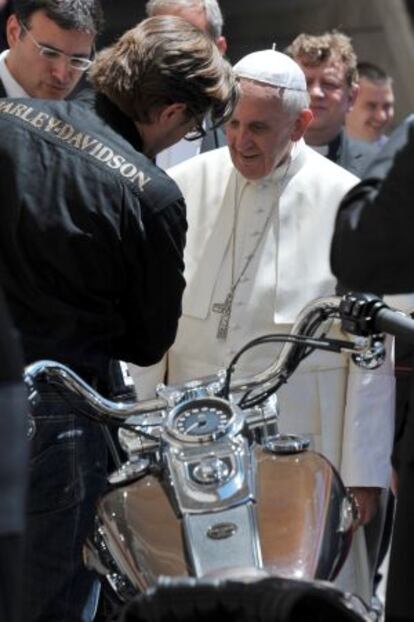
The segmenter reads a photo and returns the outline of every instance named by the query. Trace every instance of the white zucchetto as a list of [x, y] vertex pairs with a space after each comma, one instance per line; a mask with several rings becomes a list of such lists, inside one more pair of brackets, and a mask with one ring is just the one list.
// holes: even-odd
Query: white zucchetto
[[252, 80], [273, 86], [307, 92], [307, 86], [305, 76], [302, 70], [296, 62], [285, 54], [270, 49], [256, 52], [249, 54], [241, 59], [233, 68], [235, 73], [238, 77]]

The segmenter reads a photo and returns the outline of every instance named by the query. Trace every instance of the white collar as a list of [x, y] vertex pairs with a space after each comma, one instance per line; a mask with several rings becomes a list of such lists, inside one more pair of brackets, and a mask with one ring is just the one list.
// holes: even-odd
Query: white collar
[[[215, 177], [218, 171], [217, 166], [228, 171], [228, 175], [217, 195], [214, 205], [208, 205], [208, 212], [199, 211], [205, 218], [199, 219], [195, 226], [192, 241], [188, 241], [185, 258], [187, 286], [184, 293], [183, 304], [184, 313], [202, 319], [206, 318], [210, 310], [215, 283], [223, 262], [232, 232], [234, 199], [236, 192], [236, 175], [242, 180], [239, 190], [244, 189], [244, 184], [257, 183], [260, 192], [260, 184], [272, 191], [279, 183], [285, 189], [304, 164], [307, 154], [307, 149], [303, 139], [293, 144], [290, 156], [290, 163], [287, 170], [285, 163], [275, 169], [267, 176], [256, 182], [250, 182], [241, 176], [231, 161], [228, 148], [212, 151], [210, 156], [212, 165], [212, 176], [207, 173], [207, 179], [216, 182]], [[207, 193], [200, 198], [200, 205], [205, 209], [210, 197]], [[191, 174], [192, 168], [190, 163], [187, 174]], [[282, 190], [279, 185], [279, 197]], [[190, 204], [189, 211], [193, 211]]]
[[317, 152], [321, 155], [325, 157], [328, 155], [329, 151], [329, 145], [325, 144], [327, 145], [318, 145], [320, 146], [314, 145], [309, 145], [313, 150]]
[[269, 186], [291, 177], [302, 165], [305, 143], [303, 139], [301, 139], [292, 143], [291, 149], [287, 160], [275, 168], [266, 176], [256, 180], [248, 180], [241, 175], [233, 165], [233, 167], [236, 172], [243, 181], [246, 184], [250, 183], [255, 185], [260, 188], [265, 188]]
[[29, 96], [15, 79], [10, 72], [5, 61], [6, 58], [10, 50], [4, 50], [0, 55], [0, 78], [3, 84], [5, 90], [8, 97], [19, 97], [28, 98]]

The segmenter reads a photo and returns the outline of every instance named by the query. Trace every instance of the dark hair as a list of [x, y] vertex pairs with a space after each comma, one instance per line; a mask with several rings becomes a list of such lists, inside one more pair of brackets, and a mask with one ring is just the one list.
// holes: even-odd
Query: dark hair
[[304, 65], [317, 66], [324, 63], [329, 59], [337, 59], [341, 61], [345, 68], [345, 75], [348, 86], [352, 86], [358, 80], [357, 67], [357, 58], [350, 37], [335, 30], [318, 36], [305, 33], [300, 34], [286, 49], [286, 53], [298, 62]]
[[17, 18], [26, 26], [30, 27], [30, 18], [33, 13], [37, 11], [44, 11], [48, 18], [54, 22], [61, 28], [67, 30], [78, 30], [97, 34], [101, 31], [103, 23], [103, 13], [100, 0], [14, 0], [14, 12]]
[[90, 78], [97, 91], [104, 93], [111, 100], [130, 118], [143, 123], [151, 123], [153, 113], [162, 107], [174, 103], [185, 103], [190, 115], [202, 118], [209, 110], [213, 125], [224, 123], [231, 115], [237, 100], [238, 92], [237, 81], [229, 64], [221, 55], [213, 41], [197, 28], [181, 18], [172, 16], [160, 16], [146, 19], [127, 32], [112, 46], [98, 53], [90, 71]]
[[359, 78], [364, 78], [370, 81], [375, 82], [392, 82], [392, 78], [382, 68], [375, 64], [370, 62], [359, 62], [357, 65], [358, 74]]

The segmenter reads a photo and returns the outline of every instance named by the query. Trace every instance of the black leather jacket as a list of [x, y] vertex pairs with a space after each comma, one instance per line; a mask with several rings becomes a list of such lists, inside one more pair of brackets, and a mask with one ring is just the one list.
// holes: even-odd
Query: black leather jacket
[[381, 294], [411, 293], [414, 289], [414, 274], [412, 264], [412, 233], [414, 222], [414, 213], [412, 202], [414, 187], [413, 165], [414, 157], [414, 119], [412, 115], [394, 133], [378, 155], [368, 168], [364, 180], [349, 192], [342, 201], [337, 218], [331, 252], [332, 271], [347, 288], [362, 291], [370, 291]]
[[121, 359], [145, 366], [157, 362], [173, 342], [181, 309], [181, 298], [184, 287], [182, 259], [186, 227], [184, 202], [175, 183], [142, 154], [140, 139], [134, 124], [105, 97], [100, 94], [87, 102], [54, 102], [4, 99], [0, 101], [0, 201], [0, 264], [1, 278], [15, 322], [21, 334], [27, 363], [45, 357], [100, 376], [105, 375], [110, 358]]

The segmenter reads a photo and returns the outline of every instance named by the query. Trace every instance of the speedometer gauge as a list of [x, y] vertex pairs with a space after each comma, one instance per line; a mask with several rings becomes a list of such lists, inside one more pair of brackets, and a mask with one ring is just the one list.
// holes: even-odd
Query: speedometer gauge
[[195, 398], [179, 405], [170, 413], [167, 426], [169, 433], [180, 440], [191, 442], [205, 442], [213, 440], [227, 433], [231, 427], [235, 419], [235, 413], [233, 407], [227, 402], [220, 398], [212, 397]]

